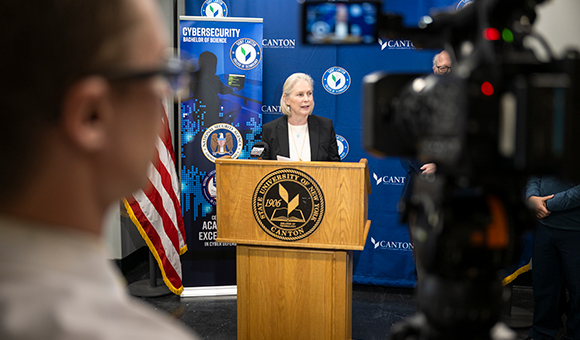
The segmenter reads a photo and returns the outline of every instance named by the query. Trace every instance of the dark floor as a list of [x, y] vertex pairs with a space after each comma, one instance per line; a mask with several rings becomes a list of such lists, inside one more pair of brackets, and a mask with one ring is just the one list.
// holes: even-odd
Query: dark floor
[[[352, 338], [360, 340], [387, 340], [392, 325], [414, 314], [417, 301], [413, 289], [360, 285], [353, 285], [352, 328]], [[155, 298], [142, 298], [157, 309], [165, 311], [192, 328], [202, 339], [223, 340], [231, 340], [236, 339], [236, 296], [182, 298], [171, 294]], [[514, 329], [518, 340], [522, 340], [527, 337], [531, 320], [531, 312], [533, 308], [532, 297], [532, 289], [528, 286], [520, 286], [514, 285], [512, 291], [512, 316], [505, 319], [508, 324], [514, 323], [520, 325]], [[138, 267], [126, 277], [129, 282], [148, 278], [148, 267], [144, 265]], [[527, 325], [522, 328], [521, 324]]]

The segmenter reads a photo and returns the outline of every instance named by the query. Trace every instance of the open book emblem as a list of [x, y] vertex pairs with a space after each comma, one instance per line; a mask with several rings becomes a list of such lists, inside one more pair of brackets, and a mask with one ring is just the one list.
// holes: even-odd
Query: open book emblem
[[295, 222], [305, 222], [304, 216], [301, 210], [297, 208], [299, 204], [299, 197], [298, 193], [289, 203], [288, 198], [288, 192], [283, 186], [283, 182], [278, 185], [279, 190], [279, 194], [287, 206], [280, 208], [276, 208], [273, 213], [271, 219], [272, 221]]
[[266, 175], [255, 188], [252, 200], [252, 207], [255, 218], [261, 228], [272, 237], [286, 241], [296, 241], [307, 237], [317, 229], [324, 217], [325, 203], [323, 194], [317, 182], [310, 175], [300, 170], [287, 168], [276, 170]]

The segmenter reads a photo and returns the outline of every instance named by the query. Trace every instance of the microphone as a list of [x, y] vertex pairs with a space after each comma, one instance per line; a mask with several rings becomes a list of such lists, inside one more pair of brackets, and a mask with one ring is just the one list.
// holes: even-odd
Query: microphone
[[269, 145], [266, 143], [262, 141], [255, 143], [250, 153], [251, 158], [253, 158], [262, 159], [263, 155], [267, 153], [269, 150]]

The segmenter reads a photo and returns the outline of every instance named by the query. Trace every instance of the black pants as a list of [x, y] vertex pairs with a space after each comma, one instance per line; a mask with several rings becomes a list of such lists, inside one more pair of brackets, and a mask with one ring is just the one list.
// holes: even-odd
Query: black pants
[[529, 335], [535, 340], [552, 340], [558, 331], [560, 324], [560, 315], [558, 308], [563, 284], [565, 284], [570, 296], [570, 309], [566, 324], [566, 332], [562, 339], [569, 339], [580, 340], [580, 230], [566, 230], [551, 228], [538, 224], [535, 230], [534, 235], [532, 258], [532, 271], [534, 306], [533, 326]]

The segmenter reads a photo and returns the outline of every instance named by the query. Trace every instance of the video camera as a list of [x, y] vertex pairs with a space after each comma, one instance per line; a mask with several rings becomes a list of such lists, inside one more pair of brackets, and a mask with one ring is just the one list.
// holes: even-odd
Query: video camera
[[[437, 163], [437, 176], [415, 177], [411, 198], [402, 204], [402, 213], [409, 225], [415, 246], [417, 270], [419, 274], [418, 293], [422, 311], [417, 316], [392, 329], [391, 339], [491, 339], [491, 328], [499, 321], [505, 297], [501, 280], [517, 255], [520, 235], [533, 227], [535, 220], [523, 203], [522, 193], [528, 175], [549, 173], [574, 179], [580, 174], [580, 135], [575, 131], [580, 125], [580, 52], [569, 51], [560, 59], [556, 59], [543, 39], [532, 30], [537, 5], [544, 0], [475, 0], [459, 10], [424, 16], [415, 28], [405, 27], [401, 16], [380, 13], [380, 2], [346, 2], [351, 5], [378, 8], [376, 20], [367, 20], [376, 29], [376, 34], [360, 28], [348, 31], [343, 42], [332, 31], [334, 20], [332, 6], [347, 6], [340, 2], [304, 2], [304, 42], [314, 44], [332, 43], [371, 43], [370, 37], [411, 40], [416, 48], [446, 50], [452, 59], [452, 72], [445, 75], [371, 73], [363, 79], [363, 146], [372, 153], [386, 156], [413, 157], [424, 163]], [[542, 62], [523, 42], [528, 39], [537, 39], [548, 52], [550, 60]], [[318, 17], [330, 18], [327, 26], [311, 20]]]
[[404, 28], [399, 17], [388, 14], [379, 26], [379, 35], [392, 39], [410, 38], [416, 47], [447, 49], [453, 60], [453, 72], [447, 76], [427, 76], [374, 73], [364, 79], [365, 148], [378, 153], [393, 156], [415, 155], [422, 161], [436, 163], [446, 172], [473, 177], [495, 176], [511, 170], [530, 173], [556, 172], [565, 177], [571, 177], [579, 173], [580, 165], [578, 158], [579, 136], [572, 129], [580, 124], [580, 116], [575, 114], [580, 107], [580, 54], [576, 51], [569, 51], [563, 59], [540, 62], [531, 50], [524, 47], [524, 37], [542, 39], [531, 30], [535, 15], [533, 2], [515, 0], [511, 1], [476, 1], [453, 14], [441, 13], [423, 21], [424, 28]]

